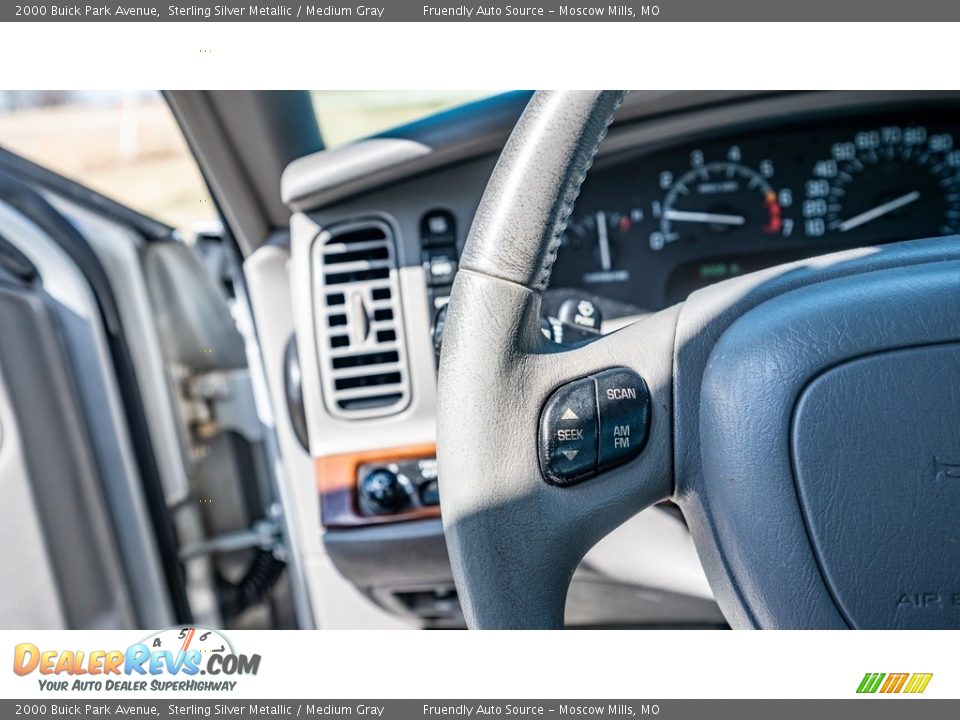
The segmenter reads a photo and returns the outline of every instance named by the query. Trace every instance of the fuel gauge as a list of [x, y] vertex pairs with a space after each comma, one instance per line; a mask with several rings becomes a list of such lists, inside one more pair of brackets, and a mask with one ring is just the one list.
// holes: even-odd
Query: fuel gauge
[[629, 270], [618, 266], [618, 261], [622, 256], [623, 243], [627, 241], [626, 235], [645, 218], [643, 212], [639, 207], [625, 211], [613, 211], [599, 210], [571, 219], [560, 241], [565, 253], [577, 254], [580, 267], [584, 268], [583, 282], [589, 284], [625, 282], [629, 279]]

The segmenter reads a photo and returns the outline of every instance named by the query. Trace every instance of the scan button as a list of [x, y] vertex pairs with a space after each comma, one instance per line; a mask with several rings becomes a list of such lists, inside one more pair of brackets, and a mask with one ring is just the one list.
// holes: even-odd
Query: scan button
[[599, 373], [594, 376], [597, 386], [599, 417], [599, 450], [598, 467], [602, 470], [634, 458], [641, 452], [647, 440], [650, 422], [650, 398], [648, 388], [642, 377], [630, 369], [616, 368]]

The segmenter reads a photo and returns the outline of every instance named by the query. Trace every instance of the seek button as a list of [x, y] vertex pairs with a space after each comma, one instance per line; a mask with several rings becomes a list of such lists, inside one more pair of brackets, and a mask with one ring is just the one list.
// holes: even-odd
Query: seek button
[[548, 400], [541, 415], [539, 452], [541, 468], [544, 478], [551, 484], [563, 487], [572, 485], [594, 474], [597, 466], [597, 443], [598, 427], [596, 407], [596, 386], [593, 378], [586, 378], [566, 385], [555, 391]]

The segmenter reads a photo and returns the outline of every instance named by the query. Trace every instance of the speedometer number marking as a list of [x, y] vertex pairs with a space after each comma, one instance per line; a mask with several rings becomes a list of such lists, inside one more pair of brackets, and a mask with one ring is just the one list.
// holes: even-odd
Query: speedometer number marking
[[839, 236], [854, 244], [920, 237], [931, 233], [952, 234], [960, 231], [960, 193], [957, 188], [960, 157], [954, 149], [954, 137], [948, 133], [932, 133], [924, 126], [890, 126], [855, 133], [852, 140], [834, 143], [830, 149], [830, 157], [817, 161], [813, 167], [813, 177], [806, 182], [802, 212], [805, 234], [811, 238]]

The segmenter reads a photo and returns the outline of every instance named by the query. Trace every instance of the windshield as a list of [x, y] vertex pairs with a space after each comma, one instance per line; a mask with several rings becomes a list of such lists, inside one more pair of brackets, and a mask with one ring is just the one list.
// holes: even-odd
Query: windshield
[[312, 95], [320, 130], [326, 147], [333, 147], [375, 134], [396, 126], [408, 123], [455, 106], [494, 94], [489, 91], [314, 91]]

